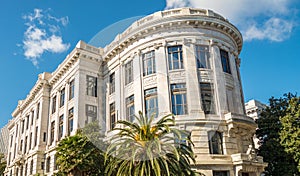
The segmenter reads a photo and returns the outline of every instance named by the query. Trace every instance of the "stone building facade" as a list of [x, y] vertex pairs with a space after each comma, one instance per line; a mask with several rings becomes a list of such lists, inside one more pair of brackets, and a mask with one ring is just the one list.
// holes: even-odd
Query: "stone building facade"
[[40, 74], [36, 83], [25, 100], [20, 101], [13, 114], [13, 120], [9, 123], [10, 137], [6, 175], [51, 175], [56, 171], [55, 160], [55, 148], [60, 140], [66, 136], [74, 134], [77, 129], [94, 120], [98, 119], [104, 133], [111, 130], [119, 119], [134, 120], [134, 114], [141, 110], [145, 115], [154, 114], [158, 118], [163, 115], [172, 113], [176, 115], [176, 121], [178, 128], [188, 130], [194, 145], [194, 151], [197, 157], [194, 168], [209, 176], [259, 176], [266, 165], [261, 157], [257, 156], [251, 147], [252, 139], [256, 126], [252, 118], [246, 117], [239, 68], [240, 63], [239, 54], [242, 48], [242, 37], [238, 29], [221, 16], [209, 10], [188, 8], [181, 8], [154, 13], [135, 22], [108, 45], [103, 48], [97, 48], [80, 41], [74, 49], [57, 68], [53, 73], [44, 73]]

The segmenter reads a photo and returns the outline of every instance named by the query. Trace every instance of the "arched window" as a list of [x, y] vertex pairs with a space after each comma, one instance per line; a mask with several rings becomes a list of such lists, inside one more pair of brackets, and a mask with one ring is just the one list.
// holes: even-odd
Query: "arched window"
[[222, 136], [222, 135], [223, 134], [217, 131], [210, 131], [208, 132], [208, 136], [209, 148], [210, 154], [223, 154]]

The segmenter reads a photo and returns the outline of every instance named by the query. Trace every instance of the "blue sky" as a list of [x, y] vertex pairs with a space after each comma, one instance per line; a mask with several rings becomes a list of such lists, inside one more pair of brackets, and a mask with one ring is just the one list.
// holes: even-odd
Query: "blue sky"
[[[245, 100], [257, 99], [266, 104], [271, 96], [278, 97], [287, 92], [300, 93], [300, 37], [299, 16], [300, 2], [296, 0], [244, 0], [132, 0], [125, 1], [121, 0], [108, 1], [98, 0], [81, 1], [77, 0], [69, 1], [65, 0], [12, 0], [3, 2], [0, 7], [0, 36], [1, 42], [0, 63], [0, 127], [6, 124], [11, 117], [11, 114], [16, 107], [19, 100], [25, 99], [37, 79], [38, 74], [44, 72], [53, 72], [65, 57], [75, 46], [80, 39], [88, 43], [98, 32], [119, 21], [130, 18], [131, 21], [154, 12], [170, 8], [186, 6], [211, 9], [227, 18], [240, 29], [244, 37], [244, 43], [242, 52], [240, 56], [242, 60], [241, 71]], [[107, 40], [107, 37], [102, 39]]]

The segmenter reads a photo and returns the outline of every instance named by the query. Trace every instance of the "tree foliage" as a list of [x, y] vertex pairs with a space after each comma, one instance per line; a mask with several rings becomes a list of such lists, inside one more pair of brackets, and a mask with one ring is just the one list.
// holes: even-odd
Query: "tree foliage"
[[144, 116], [140, 111], [138, 116], [136, 116], [136, 123], [125, 121], [117, 121], [121, 128], [116, 127], [113, 131], [114, 134], [111, 140], [111, 143], [108, 148], [106, 156], [106, 164], [107, 162], [106, 173], [108, 176], [113, 175], [122, 176], [126, 175], [139, 176], [165, 176], [176, 175], [183, 176], [196, 175], [196, 172], [192, 170], [190, 161], [194, 162], [194, 154], [191, 147], [192, 145], [191, 141], [183, 135], [185, 132], [174, 127], [175, 123], [172, 115], [168, 115], [163, 117], [154, 124], [154, 117], [148, 118]]
[[289, 93], [280, 98], [276, 98], [272, 97], [269, 100], [269, 106], [262, 111], [261, 116], [257, 121], [258, 125], [258, 130], [257, 128], [256, 135], [259, 140], [260, 146], [258, 150], [258, 155], [263, 156], [265, 162], [268, 162], [268, 167], [264, 170], [266, 170], [266, 176], [283, 176], [281, 175], [290, 176], [299, 175], [299, 172], [297, 170], [297, 165], [294, 160], [291, 154], [287, 153], [284, 147], [280, 142], [280, 132], [283, 128], [283, 124], [281, 123], [280, 118], [286, 115], [290, 100], [296, 96]]
[[6, 161], [4, 155], [5, 154], [0, 153], [0, 176], [2, 176], [5, 170], [6, 166]]
[[300, 173], [300, 97], [294, 98], [292, 98], [289, 102], [288, 107], [284, 116], [280, 118], [280, 121], [282, 125], [282, 130], [280, 131], [280, 135], [281, 143], [285, 149], [286, 152], [293, 156], [294, 160], [298, 163], [298, 170]]
[[[82, 130], [79, 130], [74, 136], [70, 136], [61, 140], [56, 150], [57, 151], [56, 155], [57, 159], [56, 161], [59, 169], [58, 175], [65, 175], [69, 174], [76, 175], [91, 175], [98, 176], [103, 175], [104, 171], [104, 156], [103, 152], [92, 143], [87, 136], [83, 134]], [[100, 145], [100, 138], [98, 141], [96, 138], [97, 135], [93, 124], [91, 124], [92, 128], [87, 127], [86, 131], [87, 130], [91, 136], [97, 142], [97, 145]]]

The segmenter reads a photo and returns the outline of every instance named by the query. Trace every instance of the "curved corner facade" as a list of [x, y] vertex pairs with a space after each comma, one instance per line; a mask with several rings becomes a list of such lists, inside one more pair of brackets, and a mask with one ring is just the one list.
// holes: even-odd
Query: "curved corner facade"
[[[113, 42], [104, 48], [96, 48], [81, 41], [53, 73], [45, 73], [39, 76], [39, 79], [26, 99], [21, 101], [13, 114], [13, 119], [9, 125], [11, 139], [8, 155], [7, 175], [17, 175], [23, 173], [50, 175], [56, 171], [55, 160], [55, 147], [63, 137], [74, 134], [75, 130], [98, 118], [104, 132], [112, 129], [117, 121], [123, 119], [134, 120], [134, 115], [141, 111], [146, 115], [154, 115], [158, 117], [172, 113], [176, 115], [176, 123], [178, 128], [188, 130], [194, 145], [193, 149], [196, 155], [196, 162], [193, 167], [208, 176], [259, 176], [266, 166], [261, 157], [256, 155], [252, 142], [252, 138], [256, 128], [254, 121], [245, 115], [243, 95], [239, 70], [240, 63], [239, 54], [241, 52], [243, 39], [238, 29], [221, 16], [209, 10], [186, 8], [179, 8], [155, 13], [135, 22], [125, 31], [117, 36]], [[30, 140], [36, 142], [35, 146], [25, 147]]]

